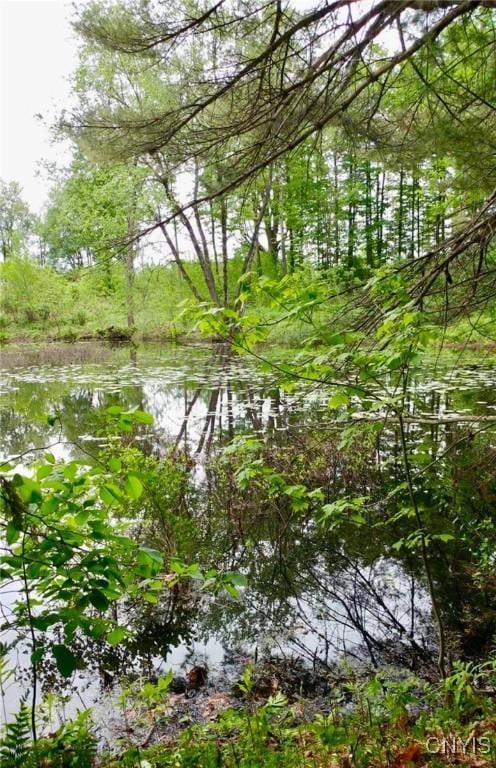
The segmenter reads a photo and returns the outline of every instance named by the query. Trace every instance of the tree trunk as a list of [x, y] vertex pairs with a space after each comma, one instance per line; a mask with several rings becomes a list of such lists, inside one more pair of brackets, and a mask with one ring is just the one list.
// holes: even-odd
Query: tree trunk
[[348, 183], [348, 232], [347, 255], [347, 261], [348, 267], [352, 268], [354, 263], [356, 236], [356, 214], [355, 191], [354, 187], [355, 181], [355, 162], [354, 158], [351, 154], [348, 159], [349, 164]]
[[335, 251], [333, 260], [335, 264], [339, 264], [341, 256], [340, 237], [340, 217], [339, 192], [340, 188], [339, 183], [339, 175], [336, 151], [334, 149], [333, 154], [334, 187], [334, 234], [335, 240], [334, 247]]
[[177, 244], [171, 237], [166, 227], [160, 220], [158, 223], [161, 230], [171, 251], [172, 254], [181, 275], [189, 287], [193, 295], [199, 302], [203, 302], [203, 298], [199, 292], [190, 276], [186, 270], [182, 260], [180, 256]]
[[382, 262], [383, 254], [384, 220], [385, 206], [384, 207], [385, 187], [385, 173], [383, 170], [377, 178], [377, 200], [376, 217], [377, 239], [377, 246], [376, 250], [377, 254], [377, 262], [380, 266]]
[[401, 260], [403, 249], [403, 228], [404, 206], [404, 172], [402, 169], [400, 172], [399, 185], [399, 201], [398, 224], [398, 255]]
[[128, 230], [130, 238], [129, 242], [127, 246], [125, 267], [126, 265], [126, 294], [127, 316], [127, 326], [130, 331], [134, 330], [135, 324], [134, 295], [135, 267], [134, 263], [135, 253], [134, 229], [132, 220], [129, 220], [129, 226]]
[[227, 217], [227, 207], [225, 198], [221, 198], [221, 226], [222, 248], [222, 269], [223, 291], [223, 298], [224, 306], [228, 307], [228, 240]]
[[369, 160], [367, 160], [365, 166], [366, 189], [365, 206], [365, 226], [366, 248], [366, 257], [367, 265], [372, 268], [374, 265], [374, 242], [372, 218], [372, 186], [371, 165]]

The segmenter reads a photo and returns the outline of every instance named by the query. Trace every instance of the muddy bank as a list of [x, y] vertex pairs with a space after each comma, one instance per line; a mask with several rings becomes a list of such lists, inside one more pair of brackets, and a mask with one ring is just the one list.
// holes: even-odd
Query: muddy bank
[[[50, 340], [40, 341], [24, 340], [2, 346], [0, 353], [0, 364], [3, 369], [13, 369], [28, 366], [45, 365], [63, 365], [75, 363], [102, 363], [111, 362], [115, 355], [115, 351], [120, 348], [128, 348], [133, 355], [133, 349], [138, 349], [133, 341], [123, 342], [112, 341], [96, 336], [69, 342], [58, 340]], [[174, 339], [157, 339], [149, 341], [150, 349], [161, 343], [172, 349], [176, 346], [194, 347], [199, 342], [192, 338], [182, 340]]]
[[69, 344], [62, 342], [28, 342], [4, 346], [0, 353], [0, 360], [2, 368], [7, 369], [44, 364], [57, 365], [62, 365], [74, 363], [99, 363], [109, 361], [112, 357], [113, 346], [107, 343], [91, 341], [80, 341]]
[[271, 657], [255, 663], [254, 659], [240, 651], [227, 652], [220, 668], [211, 673], [205, 665], [192, 666], [183, 674], [175, 675], [158, 701], [154, 697], [150, 683], [160, 689], [160, 678], [150, 681], [137, 680], [130, 683], [121, 699], [123, 705], [107, 736], [108, 747], [125, 742], [142, 748], [157, 743], [173, 743], [184, 730], [193, 725], [204, 725], [217, 720], [224, 710], [260, 706], [271, 697], [283, 696], [289, 704], [295, 704], [298, 715], [302, 722], [329, 711], [329, 698], [331, 691], [344, 682], [344, 678], [337, 672], [324, 668], [312, 668], [300, 659]]

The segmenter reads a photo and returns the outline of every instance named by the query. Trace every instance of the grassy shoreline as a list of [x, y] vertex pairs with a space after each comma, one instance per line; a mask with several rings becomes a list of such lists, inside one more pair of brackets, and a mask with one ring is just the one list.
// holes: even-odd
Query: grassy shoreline
[[[429, 681], [405, 672], [389, 669], [337, 675], [326, 697], [315, 702], [280, 688], [262, 696], [253, 684], [253, 667], [246, 667], [235, 695], [213, 693], [206, 696], [199, 690], [184, 694], [160, 693], [160, 681], [139, 690], [134, 697], [126, 700], [125, 728], [111, 753], [95, 755], [94, 762], [80, 763], [86, 768], [97, 765], [101, 768], [266, 768], [442, 768], [455, 764], [461, 768], [491, 768], [496, 750], [496, 720], [495, 697], [480, 686], [494, 684], [494, 662], [479, 667], [457, 664], [449, 678], [442, 681]], [[39, 743], [39, 755], [51, 757], [50, 765], [66, 765], [56, 761], [59, 750], [69, 757], [97, 743], [90, 727], [77, 731], [66, 725], [56, 734]], [[74, 735], [71, 744], [66, 733]]]
[[[137, 343], [150, 341], [185, 343], [209, 339], [196, 328], [196, 320], [185, 308], [191, 300], [191, 293], [183, 278], [173, 267], [147, 267], [137, 272], [133, 292], [133, 307], [134, 323], [131, 330], [128, 325], [128, 304], [124, 272], [121, 264], [111, 264], [107, 270], [89, 269], [73, 273], [59, 272], [49, 267], [42, 267], [21, 258], [0, 265], [0, 344], [92, 341], [96, 340], [121, 341], [131, 338]], [[312, 325], [290, 312], [286, 320], [281, 320], [281, 307], [273, 305], [269, 296], [254, 291], [248, 302], [261, 326], [270, 330], [264, 343], [297, 347], [320, 327], [324, 332], [330, 327], [334, 328], [339, 311], [338, 299], [322, 304], [312, 315]], [[496, 318], [490, 310], [454, 320], [445, 330], [440, 326], [434, 330], [432, 343], [436, 346], [445, 345], [456, 349], [468, 345], [474, 349], [496, 348]], [[230, 291], [235, 292], [241, 269], [240, 259], [230, 261]], [[202, 279], [198, 264], [190, 262], [187, 267], [191, 278], [201, 294]], [[308, 271], [301, 274], [305, 284], [319, 276]]]
[[[0, 341], [0, 349], [15, 346], [54, 344], [61, 344], [65, 345], [91, 343], [127, 343], [131, 344], [154, 343], [168, 343], [184, 345], [203, 343], [216, 344], [224, 341], [213, 336], [207, 336], [193, 329], [186, 330], [164, 329], [159, 328], [146, 331], [137, 331], [130, 333], [125, 329], [112, 327], [92, 332], [85, 331], [79, 335], [71, 332], [59, 333], [42, 329], [34, 329], [15, 332], [11, 335], [2, 334]], [[496, 339], [486, 338], [459, 338], [459, 333], [455, 330], [448, 336], [443, 336], [440, 332], [433, 340], [432, 344], [435, 349], [444, 348], [456, 351], [471, 350], [496, 351]], [[298, 346], [298, 339], [288, 337], [284, 335], [274, 334], [275, 338], [270, 337], [265, 341], [258, 344], [261, 349], [272, 344], [287, 348], [294, 348]]]

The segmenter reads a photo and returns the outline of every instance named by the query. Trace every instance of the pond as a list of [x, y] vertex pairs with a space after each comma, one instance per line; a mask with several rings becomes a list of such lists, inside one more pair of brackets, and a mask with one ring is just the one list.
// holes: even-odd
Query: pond
[[[222, 440], [240, 429], [258, 432], [283, 430], [306, 412], [309, 405], [320, 405], [324, 411], [330, 393], [325, 388], [300, 385], [290, 395], [279, 388], [277, 370], [262, 373], [256, 359], [230, 356], [223, 347], [171, 346], [114, 347], [90, 343], [75, 345], [51, 345], [3, 352], [0, 391], [1, 458], [5, 458], [56, 443], [62, 456], [77, 452], [76, 444], [95, 439], [102, 422], [102, 415], [109, 406], [117, 404], [144, 409], [154, 415], [156, 438], [172, 440], [198, 454], [208, 450], [214, 440]], [[411, 407], [417, 414], [459, 418], [475, 416], [496, 417], [496, 361], [475, 354], [459, 363], [456, 353], [431, 362], [420, 371], [416, 371], [410, 382]], [[47, 415], [60, 416], [52, 427], [47, 425]]]
[[[298, 484], [321, 488], [324, 501], [331, 502], [341, 495], [371, 497], [390, 514], [403, 508], [391, 489], [403, 479], [397, 425], [392, 421], [378, 431], [373, 419], [363, 425], [363, 432], [345, 439], [345, 424], [328, 411], [329, 390], [300, 382], [291, 392], [279, 385], [277, 368], [261, 370], [256, 359], [234, 357], [220, 346], [148, 346], [134, 347], [82, 344], [3, 350], [0, 398], [1, 460], [11, 458], [27, 465], [34, 449], [50, 449], [59, 459], [98, 449], [108, 407], [118, 404], [152, 413], [155, 425], [138, 436], [146, 455], [177, 456], [187, 485], [180, 502], [189, 508], [181, 523], [177, 546], [203, 564], [247, 573], [249, 586], [238, 600], [202, 594], [175, 595], [154, 609], [134, 606], [133, 622], [138, 631], [138, 643], [105, 662], [106, 682], [139, 662], [148, 672], [203, 662], [224, 675], [234, 652], [241, 658], [275, 654], [296, 656], [310, 665], [330, 668], [342, 653], [360, 663], [391, 663], [432, 670], [437, 648], [430, 601], [415, 548], [396, 546], [402, 527], [374, 522], [374, 531], [357, 525], [323, 528], [309, 515], [259, 497], [256, 485], [241, 496], [232, 486], [228, 471], [216, 461], [217, 449], [239, 434], [257, 434], [274, 468]], [[431, 524], [442, 531], [448, 517], [451, 530], [461, 531], [458, 549], [447, 551], [433, 542], [432, 566], [436, 583], [446, 598], [445, 620], [468, 655], [480, 653], [495, 629], [490, 597], [482, 587], [474, 593], [473, 556], [466, 542], [470, 525], [464, 514], [485, 517], [494, 501], [492, 462], [495, 449], [492, 426], [496, 419], [496, 361], [473, 354], [462, 359], [455, 353], [430, 359], [410, 377], [406, 426], [409, 449], [419, 469], [416, 490]], [[94, 664], [85, 678], [90, 692], [82, 698], [83, 682], [77, 682], [77, 695], [89, 704], [95, 698], [102, 669], [97, 649], [90, 649]], [[483, 604], [486, 620], [476, 628], [473, 617]], [[7, 709], [15, 709], [20, 690], [14, 689], [7, 702]], [[148, 534], [160, 543], [159, 530]], [[10, 599], [4, 595], [4, 616]], [[174, 521], [173, 508], [166, 521]], [[47, 685], [55, 683], [49, 673]]]

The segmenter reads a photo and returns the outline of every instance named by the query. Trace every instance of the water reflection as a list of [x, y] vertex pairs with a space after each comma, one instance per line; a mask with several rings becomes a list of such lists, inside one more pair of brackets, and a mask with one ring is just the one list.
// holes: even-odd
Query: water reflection
[[[150, 669], [158, 659], [182, 657], [180, 649], [203, 641], [218, 654], [217, 637], [223, 647], [246, 646], [250, 651], [294, 653], [315, 664], [331, 665], [341, 653], [378, 665], [388, 661], [433, 670], [436, 641], [418, 553], [393, 548], [410, 522], [346, 529], [335, 534], [316, 525], [314, 518], [250, 494], [241, 499], [219, 467], [207, 460], [219, 443], [227, 443], [239, 431], [263, 435], [272, 462], [296, 483], [323, 488], [327, 502], [344, 495], [372, 496], [386, 519], [407, 503], [402, 496], [388, 496], [403, 476], [398, 428], [392, 419], [379, 431], [365, 432], [352, 451], [340, 448], [342, 428], [325, 408], [330, 393], [299, 384], [290, 394], [279, 387], [275, 373], [261, 373], [250, 359], [233, 358], [223, 347], [110, 348], [87, 345], [66, 362], [62, 351], [33, 352], [34, 360], [5, 359], [0, 403], [1, 451], [2, 458], [60, 441], [57, 456], [78, 452], [101, 438], [106, 408], [117, 403], [151, 412], [155, 423], [145, 437], [150, 450], [187, 457], [195, 471], [195, 507], [184, 512], [189, 551], [204, 566], [246, 572], [250, 585], [241, 602], [193, 593], [168, 595], [157, 609], [137, 604], [133, 608], [133, 623], [139, 630], [138, 640], [104, 663], [107, 672], [140, 658]], [[496, 417], [496, 368], [488, 362], [454, 366], [445, 358], [442, 366], [426, 366], [411, 377], [407, 400], [406, 431], [409, 448], [419, 468], [414, 487], [424, 514], [435, 531], [456, 525], [461, 535], [456, 550], [432, 543], [433, 576], [445, 599], [445, 616], [465, 656], [481, 654], [495, 636], [495, 595], [474, 583], [476, 537], [470, 544], [470, 525], [493, 518], [496, 492], [491, 464], [496, 459], [491, 426]], [[160, 520], [152, 534], [161, 542]], [[47, 422], [47, 413], [58, 417], [51, 427]]]
[[[221, 344], [216, 348], [186, 347], [144, 348], [124, 347], [111, 349], [102, 345], [84, 344], [69, 347], [49, 346], [43, 355], [37, 348], [30, 353], [37, 362], [29, 364], [30, 355], [4, 354], [0, 400], [1, 456], [20, 453], [31, 447], [40, 447], [59, 438], [75, 442], [97, 436], [105, 419], [105, 409], [115, 404], [147, 410], [155, 416], [156, 437], [169, 440], [194, 453], [208, 452], [215, 440], [230, 439], [237, 429], [274, 434], [301, 420], [306, 423], [309, 409], [322, 409], [321, 427], [329, 416], [324, 412], [329, 395], [324, 389], [316, 390], [300, 383], [291, 394], [280, 390], [275, 372], [262, 374], [251, 359], [232, 357]], [[472, 364], [455, 370], [445, 361], [443, 368], [417, 372], [410, 381], [408, 407], [410, 415], [464, 419], [475, 414], [496, 420], [496, 368]], [[431, 437], [434, 442], [449, 428], [436, 422], [431, 425]], [[61, 421], [49, 428], [46, 418], [50, 414], [59, 416]], [[64, 352], [78, 361], [64, 362]]]

